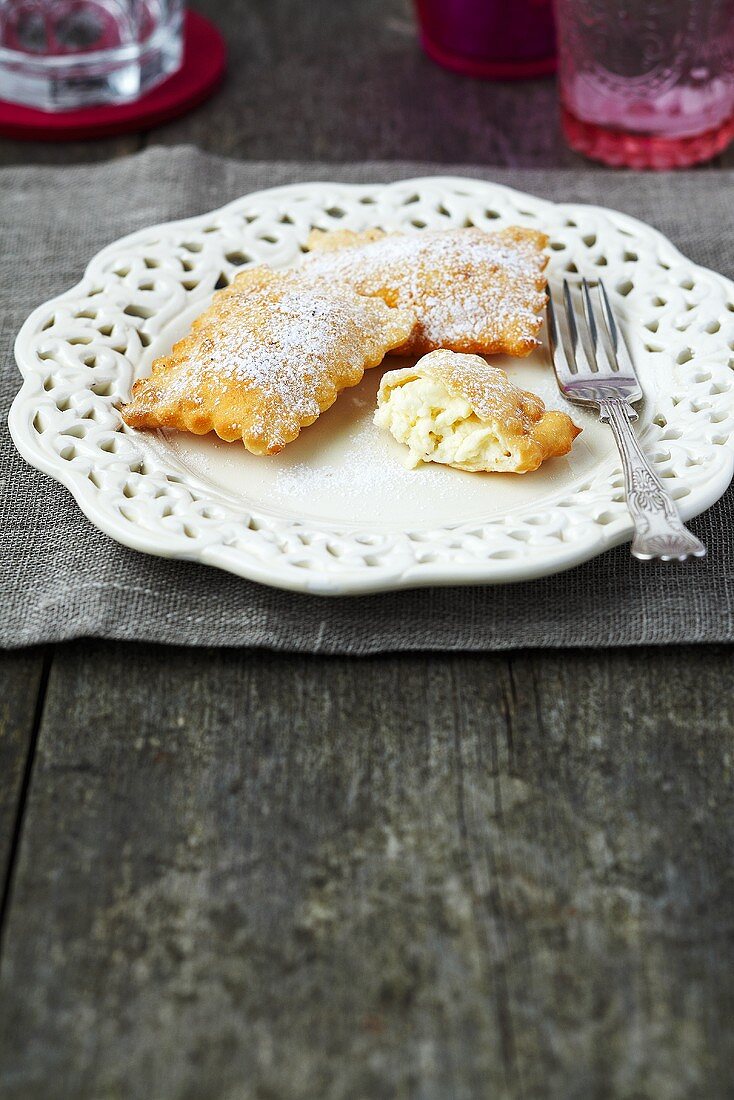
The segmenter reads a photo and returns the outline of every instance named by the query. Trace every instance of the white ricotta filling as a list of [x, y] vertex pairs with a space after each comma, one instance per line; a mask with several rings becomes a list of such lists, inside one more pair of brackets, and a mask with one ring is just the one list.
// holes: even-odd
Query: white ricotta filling
[[397, 441], [408, 446], [406, 464], [413, 468], [421, 462], [438, 462], [470, 471], [505, 470], [514, 468], [513, 453], [500, 438], [499, 425], [479, 419], [466, 399], [450, 394], [442, 384], [434, 378], [418, 377], [390, 389], [375, 413], [374, 423], [388, 430]]

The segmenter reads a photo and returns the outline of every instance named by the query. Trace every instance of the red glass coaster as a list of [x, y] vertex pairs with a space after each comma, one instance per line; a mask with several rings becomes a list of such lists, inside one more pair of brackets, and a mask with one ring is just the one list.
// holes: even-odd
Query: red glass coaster
[[63, 112], [48, 112], [0, 100], [0, 134], [20, 140], [59, 141], [100, 138], [127, 132], [147, 130], [192, 110], [212, 94], [221, 82], [226, 66], [226, 49], [222, 36], [213, 24], [196, 12], [186, 11], [184, 26], [184, 49], [182, 67], [157, 87], [136, 101], [120, 105], [108, 105]]
[[612, 130], [580, 120], [566, 108], [562, 106], [562, 125], [565, 139], [572, 149], [590, 158], [614, 167], [660, 170], [683, 168], [709, 160], [723, 151], [734, 139], [734, 117], [729, 118], [719, 125], [700, 134], [688, 137], [670, 138]]

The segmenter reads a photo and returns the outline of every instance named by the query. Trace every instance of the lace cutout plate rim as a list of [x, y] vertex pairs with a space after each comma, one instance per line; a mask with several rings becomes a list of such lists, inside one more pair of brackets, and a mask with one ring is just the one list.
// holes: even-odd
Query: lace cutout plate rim
[[8, 417], [11, 434], [23, 458], [67, 487], [91, 522], [118, 542], [148, 553], [202, 562], [275, 587], [325, 595], [349, 595], [423, 585], [480, 584], [534, 579], [578, 564], [631, 537], [631, 523], [623, 501], [620, 467], [613, 460], [600, 461], [587, 475], [553, 484], [542, 498], [450, 522], [355, 522], [351, 519], [308, 518], [303, 509], [251, 504], [182, 463], [163, 438], [126, 429], [116, 408], [154, 353], [163, 350], [177, 324], [204, 308], [212, 294], [246, 265], [266, 262], [279, 269], [298, 264], [311, 229], [381, 229], [413, 232], [473, 225], [492, 230], [516, 223], [543, 230], [550, 236], [549, 283], [603, 276], [620, 316], [646, 391], [644, 442], [658, 472], [672, 490], [685, 520], [704, 511], [724, 493], [734, 472], [734, 283], [685, 259], [660, 232], [624, 214], [583, 204], [557, 204], [489, 182], [447, 176], [379, 184], [300, 183], [247, 195], [212, 213], [141, 230], [104, 248], [89, 264], [80, 284], [36, 309], [23, 325], [14, 348], [24, 382]]

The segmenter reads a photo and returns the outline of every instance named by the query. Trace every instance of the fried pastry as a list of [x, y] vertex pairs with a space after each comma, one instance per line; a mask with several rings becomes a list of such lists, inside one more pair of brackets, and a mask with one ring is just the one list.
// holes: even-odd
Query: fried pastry
[[134, 383], [131, 401], [121, 410], [126, 423], [137, 428], [171, 428], [204, 434], [212, 430], [225, 441], [241, 439], [247, 449], [257, 455], [277, 453], [334, 402], [339, 391], [359, 382], [366, 368], [379, 364], [388, 350], [404, 343], [413, 328], [414, 316], [404, 309], [393, 309], [378, 299], [359, 297], [349, 286], [334, 286], [319, 280], [309, 284], [292, 272], [279, 274], [261, 266], [239, 274], [231, 286], [216, 294], [210, 307], [193, 323], [190, 334], [174, 345], [171, 353], [154, 361], [151, 375]]
[[310, 252], [329, 252], [349, 247], [353, 247], [373, 242], [386, 236], [386, 232], [376, 227], [361, 231], [345, 229], [333, 230], [312, 229], [307, 240], [306, 246]]
[[544, 299], [547, 236], [538, 231], [511, 226], [495, 234], [471, 227], [451, 230], [386, 235], [377, 230], [356, 233], [346, 230], [312, 232], [307, 243], [310, 250], [301, 269], [308, 278], [327, 278], [351, 287], [361, 294], [382, 298], [389, 305], [412, 309], [418, 320], [409, 340], [393, 354], [421, 354], [441, 348], [458, 352], [526, 356], [537, 346]]
[[374, 423], [389, 430], [396, 440], [409, 448], [408, 465], [415, 466], [421, 462], [437, 462], [470, 472], [485, 471], [524, 473], [535, 470], [548, 458], [567, 454], [580, 430], [564, 412], [547, 410], [539, 397], [514, 385], [503, 370], [489, 365], [479, 356], [437, 351], [421, 358], [414, 367], [385, 373], [379, 389]]

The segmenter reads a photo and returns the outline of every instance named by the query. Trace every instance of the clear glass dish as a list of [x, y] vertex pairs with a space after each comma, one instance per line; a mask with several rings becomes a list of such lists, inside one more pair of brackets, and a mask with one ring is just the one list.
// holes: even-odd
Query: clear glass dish
[[182, 54], [182, 0], [0, 0], [0, 99], [47, 111], [64, 111], [105, 104], [126, 103], [141, 97], [180, 67]]

